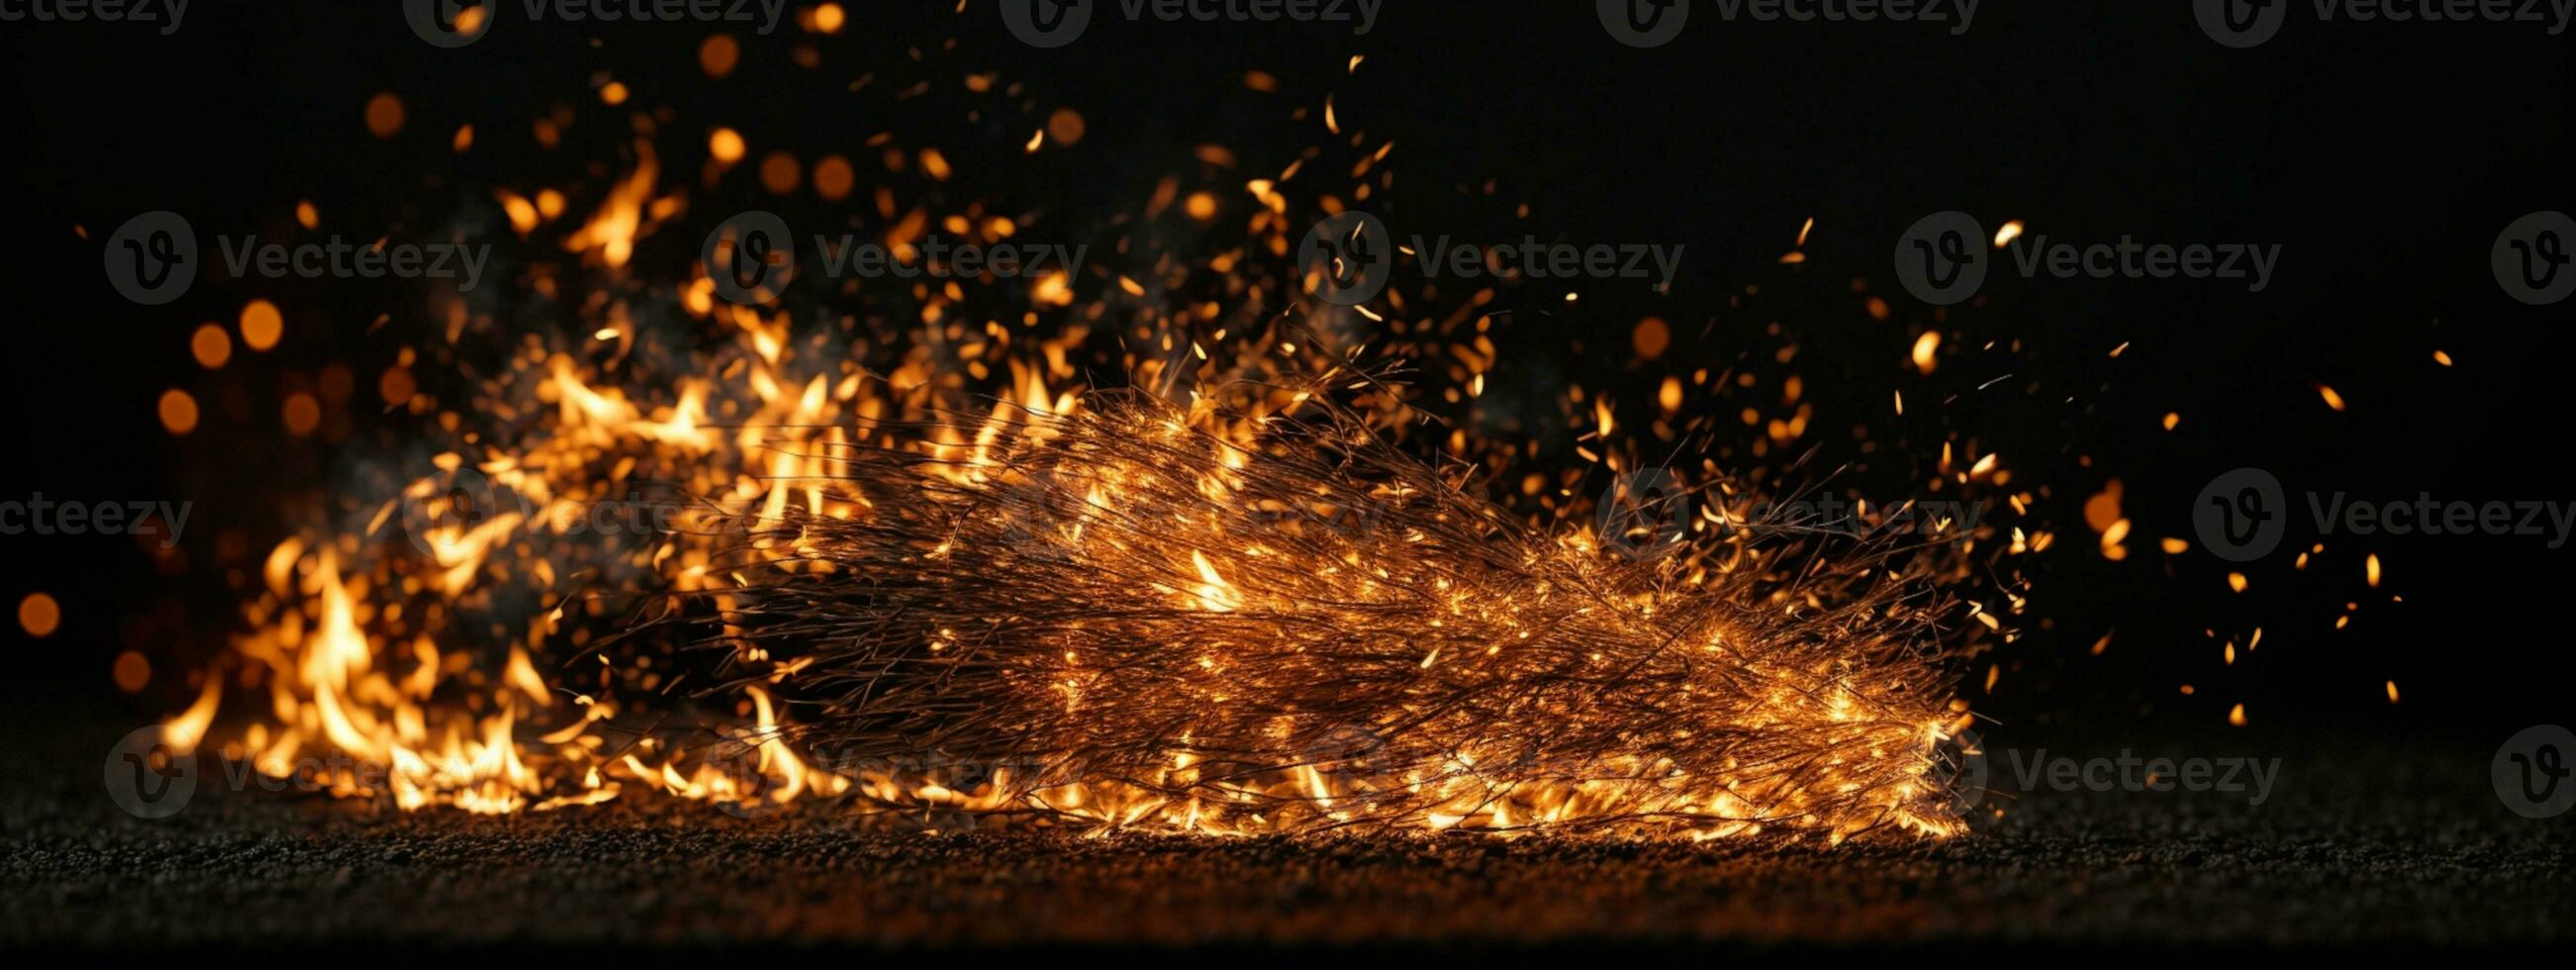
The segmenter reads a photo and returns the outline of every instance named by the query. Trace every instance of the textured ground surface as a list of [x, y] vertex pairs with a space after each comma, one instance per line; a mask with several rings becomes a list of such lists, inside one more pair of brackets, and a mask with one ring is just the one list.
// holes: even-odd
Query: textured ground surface
[[2485, 751], [2444, 750], [2286, 758], [2275, 792], [2258, 808], [2242, 795], [2016, 793], [2009, 761], [1993, 766], [2002, 814], [1975, 837], [1934, 845], [1826, 848], [1757, 840], [1691, 845], [1462, 837], [1306, 842], [1128, 837], [1083, 841], [1024, 833], [888, 834], [809, 814], [741, 821], [701, 807], [634, 804], [516, 818], [412, 814], [208, 786], [179, 816], [155, 823], [128, 817], [103, 792], [100, 759], [115, 731], [93, 745], [15, 745], [0, 800], [0, 943], [157, 949], [239, 945], [364, 950], [530, 945], [580, 948], [798, 946], [937, 948], [1101, 947], [1475, 949], [1919, 948], [1967, 954], [2030, 949], [2563, 947], [2576, 930], [2576, 815], [2535, 822], [2506, 813], [2488, 786]]

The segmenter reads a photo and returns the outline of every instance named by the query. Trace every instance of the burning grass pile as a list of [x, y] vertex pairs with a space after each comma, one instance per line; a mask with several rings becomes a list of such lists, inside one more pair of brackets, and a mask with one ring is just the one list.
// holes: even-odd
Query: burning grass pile
[[1685, 493], [1630, 504], [1602, 531], [1534, 526], [1486, 500], [1465, 471], [1420, 461], [1316, 389], [1259, 388], [1232, 407], [1096, 392], [1073, 414], [1020, 409], [944, 436], [975, 443], [945, 448], [836, 446], [811, 489], [858, 514], [816, 514], [791, 504], [747, 545], [746, 585], [718, 595], [712, 636], [735, 685], [754, 684], [787, 703], [792, 744], [819, 766], [851, 774], [862, 801], [893, 813], [938, 810], [1227, 832], [1372, 828], [1605, 830], [1720, 835], [1783, 829], [1841, 839], [1872, 833], [1950, 834], [1961, 829], [1940, 776], [1939, 746], [1961, 721], [1936, 633], [1952, 606], [1895, 566], [1903, 550], [1816, 531], [1745, 532]]

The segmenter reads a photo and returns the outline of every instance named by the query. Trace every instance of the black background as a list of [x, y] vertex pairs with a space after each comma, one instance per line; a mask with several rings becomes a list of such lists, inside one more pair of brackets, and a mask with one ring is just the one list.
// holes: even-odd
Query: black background
[[[2006, 393], [1964, 396], [1943, 420], [1994, 443], [2054, 495], [2066, 543], [2090, 545], [2075, 510], [2110, 475], [2124, 481], [2131, 560], [2059, 554], [2040, 570], [2034, 615], [2053, 621], [2008, 651], [1962, 665], [1978, 707], [2008, 722], [2215, 726], [2241, 700], [2260, 731], [2296, 726], [2359, 735], [2441, 732], [2493, 737], [2570, 715], [2566, 585], [2576, 553], [2530, 536], [2336, 540], [2307, 574], [2290, 571], [2287, 550], [2248, 570], [2253, 591], [2232, 595], [2215, 558], [2154, 552], [2155, 537], [2190, 535], [2189, 502], [2216, 472], [2259, 464], [2291, 486], [2365, 497], [2576, 501], [2568, 468], [2570, 306], [2527, 308], [2501, 293], [2486, 263], [2496, 233], [2527, 211], [2570, 208], [2569, 42], [2534, 24], [2318, 24], [2302, 5], [2268, 46], [2230, 51], [2201, 34], [2186, 2], [1986, 2], [1962, 37], [1937, 24], [1726, 23], [1704, 8], [1675, 43], [1645, 51], [1614, 43], [1587, 4], [1389, 2], [1367, 36], [1338, 25], [1137, 23], [1102, 14], [1071, 48], [1040, 52], [1012, 40], [987, 0], [861, 3], [812, 71], [786, 62], [795, 29], [745, 41], [744, 69], [712, 82], [694, 68], [703, 24], [529, 25], [511, 3], [490, 38], [460, 51], [422, 44], [390, 3], [196, 3], [175, 36], [127, 24], [7, 24], [7, 285], [9, 425], [0, 497], [192, 499], [208, 483], [312, 482], [330, 466], [328, 446], [267, 433], [227, 435], [213, 405], [200, 432], [175, 443], [153, 416], [161, 389], [238, 382], [248, 425], [273, 430], [278, 396], [366, 335], [373, 311], [320, 315], [291, 304], [288, 345], [211, 377], [188, 357], [187, 336], [203, 320], [230, 321], [247, 292], [203, 279], [180, 303], [149, 309], [121, 301], [101, 274], [99, 242], [136, 212], [178, 209], [207, 231], [283, 233], [303, 197], [354, 237], [414, 215], [469, 185], [520, 175], [603, 176], [527, 145], [527, 121], [558, 104], [583, 105], [600, 70], [677, 113], [681, 146], [715, 123], [812, 157], [890, 128], [974, 127], [951, 112], [894, 113], [844, 92], [847, 79], [920, 50], [996, 71], [1089, 120], [1085, 143], [1050, 157], [1070, 211], [1129, 205], [1200, 142], [1225, 144], [1272, 172], [1318, 132], [1288, 115], [1331, 91], [1345, 121], [1397, 142], [1404, 206], [1434, 222], [1458, 185], [1495, 180], [1550, 236], [1688, 245], [1670, 312], [1718, 321], [1707, 352], [1724, 361], [1767, 320], [1792, 318], [1817, 342], [1867, 347], [1886, 369], [1845, 376], [1872, 402], [1902, 382], [1910, 329], [1932, 315], [1891, 283], [1894, 239], [1921, 215], [1955, 208], [2061, 239], [2280, 243], [2285, 254], [2267, 292], [2195, 281], [1995, 280], [1986, 306], [1945, 325], [1975, 342], [2021, 339], [2019, 358], [1949, 361], [1942, 386], [1962, 391], [2007, 372]], [[272, 543], [258, 515], [227, 524], [198, 512], [184, 570], [161, 570], [128, 539], [0, 536], [0, 600], [43, 588], [65, 602], [64, 628], [43, 641], [6, 629], [12, 687], [152, 715], [174, 704], [175, 657], [216, 648], [234, 618], [211, 543], [227, 525]], [[1645, 297], [1629, 294], [1562, 312], [1552, 326], [1616, 343]], [[113, 691], [107, 666], [128, 643], [156, 657], [155, 688], [138, 701]], [[411, 124], [393, 141], [366, 137], [360, 112], [378, 90], [403, 96]], [[1751, 283], [1787, 292], [1772, 310], [1704, 311]], [[1897, 307], [1893, 321], [1870, 321], [1848, 290], [1860, 276]], [[2226, 668], [2217, 640], [2261, 625], [2264, 648]], [[1803, 269], [1775, 265], [1806, 218], [1817, 220]], [[2373, 596], [2358, 581], [2363, 550], [2383, 555], [2389, 582]], [[454, 156], [446, 137], [469, 121], [484, 148]], [[1249, 68], [1280, 77], [1275, 96], [1242, 89]], [[2363, 601], [2352, 630], [2328, 629], [2346, 600]], [[1995, 696], [1977, 689], [1989, 662], [2005, 666]], [[2342, 414], [2319, 403], [2317, 382], [2351, 401]], [[683, 259], [700, 231], [655, 242]]]

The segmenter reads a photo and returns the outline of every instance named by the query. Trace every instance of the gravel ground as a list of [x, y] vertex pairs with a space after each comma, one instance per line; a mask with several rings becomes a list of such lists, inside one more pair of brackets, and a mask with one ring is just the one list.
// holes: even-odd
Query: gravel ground
[[277, 947], [404, 955], [440, 948], [795, 948], [1330, 950], [1349, 955], [1509, 948], [1689, 955], [1712, 949], [2139, 952], [2220, 948], [2421, 949], [2562, 947], [2576, 932], [2576, 814], [2538, 822], [2507, 813], [2488, 785], [2485, 751], [2434, 749], [2286, 759], [2275, 791], [2257, 808], [2244, 795], [2018, 792], [2009, 760], [1994, 759], [1995, 807], [1976, 836], [1937, 844], [1827, 848], [1766, 838], [1694, 844], [1468, 837], [1210, 840], [1133, 836], [1084, 841], [1040, 832], [888, 833], [816, 811], [745, 820], [661, 799], [511, 818], [399, 812], [293, 796], [205, 791], [171, 820], [129, 818], [102, 791], [99, 759], [116, 732], [92, 740], [12, 745], [0, 805], [0, 944], [135, 950]]

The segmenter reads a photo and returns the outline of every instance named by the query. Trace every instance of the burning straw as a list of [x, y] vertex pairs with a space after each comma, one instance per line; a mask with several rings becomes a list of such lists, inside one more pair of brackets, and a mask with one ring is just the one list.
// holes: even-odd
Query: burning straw
[[1264, 389], [1248, 410], [1177, 406], [1141, 393], [1092, 394], [1077, 413], [1000, 413], [963, 447], [835, 447], [814, 490], [861, 506], [858, 515], [815, 514], [790, 506], [752, 545], [782, 576], [721, 594], [722, 646], [740, 675], [790, 701], [799, 745], [859, 777], [858, 792], [881, 807], [1056, 815], [1108, 826], [1158, 818], [1189, 831], [1309, 831], [1341, 827], [1570, 828], [1734, 834], [1773, 826], [1841, 838], [1881, 830], [1946, 835], [1962, 828], [1933, 769], [1955, 716], [1933, 626], [1942, 605], [1891, 570], [1883, 543], [1833, 554], [1823, 536], [1794, 536], [1767, 547], [1682, 539], [1679, 555], [1625, 556], [1576, 530], [1534, 528], [1487, 501], [1457, 474], [1414, 459], [1318, 392]]

